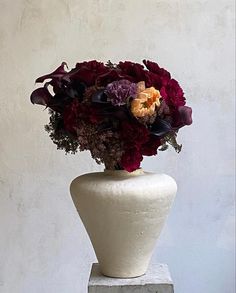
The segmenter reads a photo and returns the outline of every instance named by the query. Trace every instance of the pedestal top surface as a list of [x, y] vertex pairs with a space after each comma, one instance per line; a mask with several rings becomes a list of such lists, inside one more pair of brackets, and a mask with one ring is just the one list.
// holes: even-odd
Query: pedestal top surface
[[151, 264], [146, 274], [142, 276], [135, 278], [127, 279], [113, 278], [102, 275], [99, 269], [99, 264], [93, 264], [90, 277], [89, 283], [89, 287], [94, 286], [136, 286], [152, 284], [173, 284], [173, 282], [170, 275], [168, 267], [166, 264]]

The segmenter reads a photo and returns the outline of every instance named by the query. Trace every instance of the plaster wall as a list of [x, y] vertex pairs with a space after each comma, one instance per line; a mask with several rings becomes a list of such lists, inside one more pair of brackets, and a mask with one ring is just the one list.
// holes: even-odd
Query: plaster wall
[[234, 101], [235, 97], [234, 78], [234, 1], [210, 0], [176, 0], [172, 1], [156, 0], [40, 0], [0, 0], [0, 175], [0, 293], [85, 293], [90, 267], [95, 258], [91, 245], [69, 195], [68, 188], [70, 181], [80, 174], [104, 169], [91, 160], [88, 152], [66, 156], [54, 146], [43, 129], [48, 120], [48, 113], [41, 108], [30, 104], [29, 96], [34, 87], [35, 78], [54, 69], [64, 60], [71, 67], [78, 61], [93, 59], [105, 61], [133, 60], [139, 62], [145, 58], [155, 60], [162, 66], [168, 69], [184, 88], [188, 103], [194, 110], [194, 124], [181, 130], [178, 137], [183, 146], [182, 152], [178, 155], [172, 149], [151, 158], [146, 158], [142, 164], [145, 170], [167, 173], [176, 179], [179, 189], [171, 214], [156, 247], [152, 262], [168, 263], [177, 293], [234, 293], [234, 129]]

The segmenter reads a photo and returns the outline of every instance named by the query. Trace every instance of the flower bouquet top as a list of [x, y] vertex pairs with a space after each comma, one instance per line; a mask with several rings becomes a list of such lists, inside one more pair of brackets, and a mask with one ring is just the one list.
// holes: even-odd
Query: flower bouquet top
[[183, 91], [178, 82], [171, 77], [170, 73], [153, 62], [145, 60], [143, 62], [145, 66], [128, 61], [112, 64], [109, 60], [107, 64], [93, 60], [76, 64], [75, 68], [69, 71], [64, 70], [68, 66], [64, 62], [52, 73], [39, 77], [36, 82], [45, 84], [31, 93], [31, 103], [43, 105], [49, 108], [50, 119], [49, 123], [45, 128], [58, 149], [63, 149], [67, 152], [74, 153], [78, 150], [89, 150], [97, 163], [104, 163], [107, 169], [123, 169], [130, 172], [139, 168], [144, 156], [156, 155], [158, 150], [166, 150], [171, 144], [178, 153], [182, 147], [176, 143], [177, 132], [181, 127], [192, 124], [192, 111], [190, 107], [185, 106], [185, 99]]

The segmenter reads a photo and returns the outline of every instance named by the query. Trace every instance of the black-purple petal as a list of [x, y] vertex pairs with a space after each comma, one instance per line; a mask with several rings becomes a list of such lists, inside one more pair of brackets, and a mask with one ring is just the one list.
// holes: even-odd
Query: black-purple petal
[[30, 97], [30, 99], [33, 104], [37, 104], [47, 106], [49, 103], [52, 97], [52, 96], [48, 90], [47, 87], [42, 87], [33, 91]]

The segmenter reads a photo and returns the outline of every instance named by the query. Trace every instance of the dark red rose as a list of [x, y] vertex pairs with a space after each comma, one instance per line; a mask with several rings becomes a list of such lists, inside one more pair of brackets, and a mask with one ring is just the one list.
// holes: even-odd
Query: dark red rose
[[149, 138], [149, 139], [146, 143], [142, 145], [141, 150], [142, 155], [149, 156], [155, 155], [157, 154], [157, 150], [158, 148], [161, 144], [160, 138], [154, 135], [150, 135]]
[[177, 108], [180, 106], [184, 106], [185, 104], [185, 99], [183, 91], [179, 84], [175, 79], [170, 79], [167, 85], [162, 87], [160, 92], [162, 97], [163, 97], [168, 106], [173, 106]]
[[126, 150], [124, 154], [122, 156], [121, 161], [120, 163], [124, 170], [128, 171], [129, 172], [135, 171], [136, 169], [140, 168], [140, 164], [143, 159], [143, 158], [139, 151], [135, 148], [131, 148], [131, 149]]

